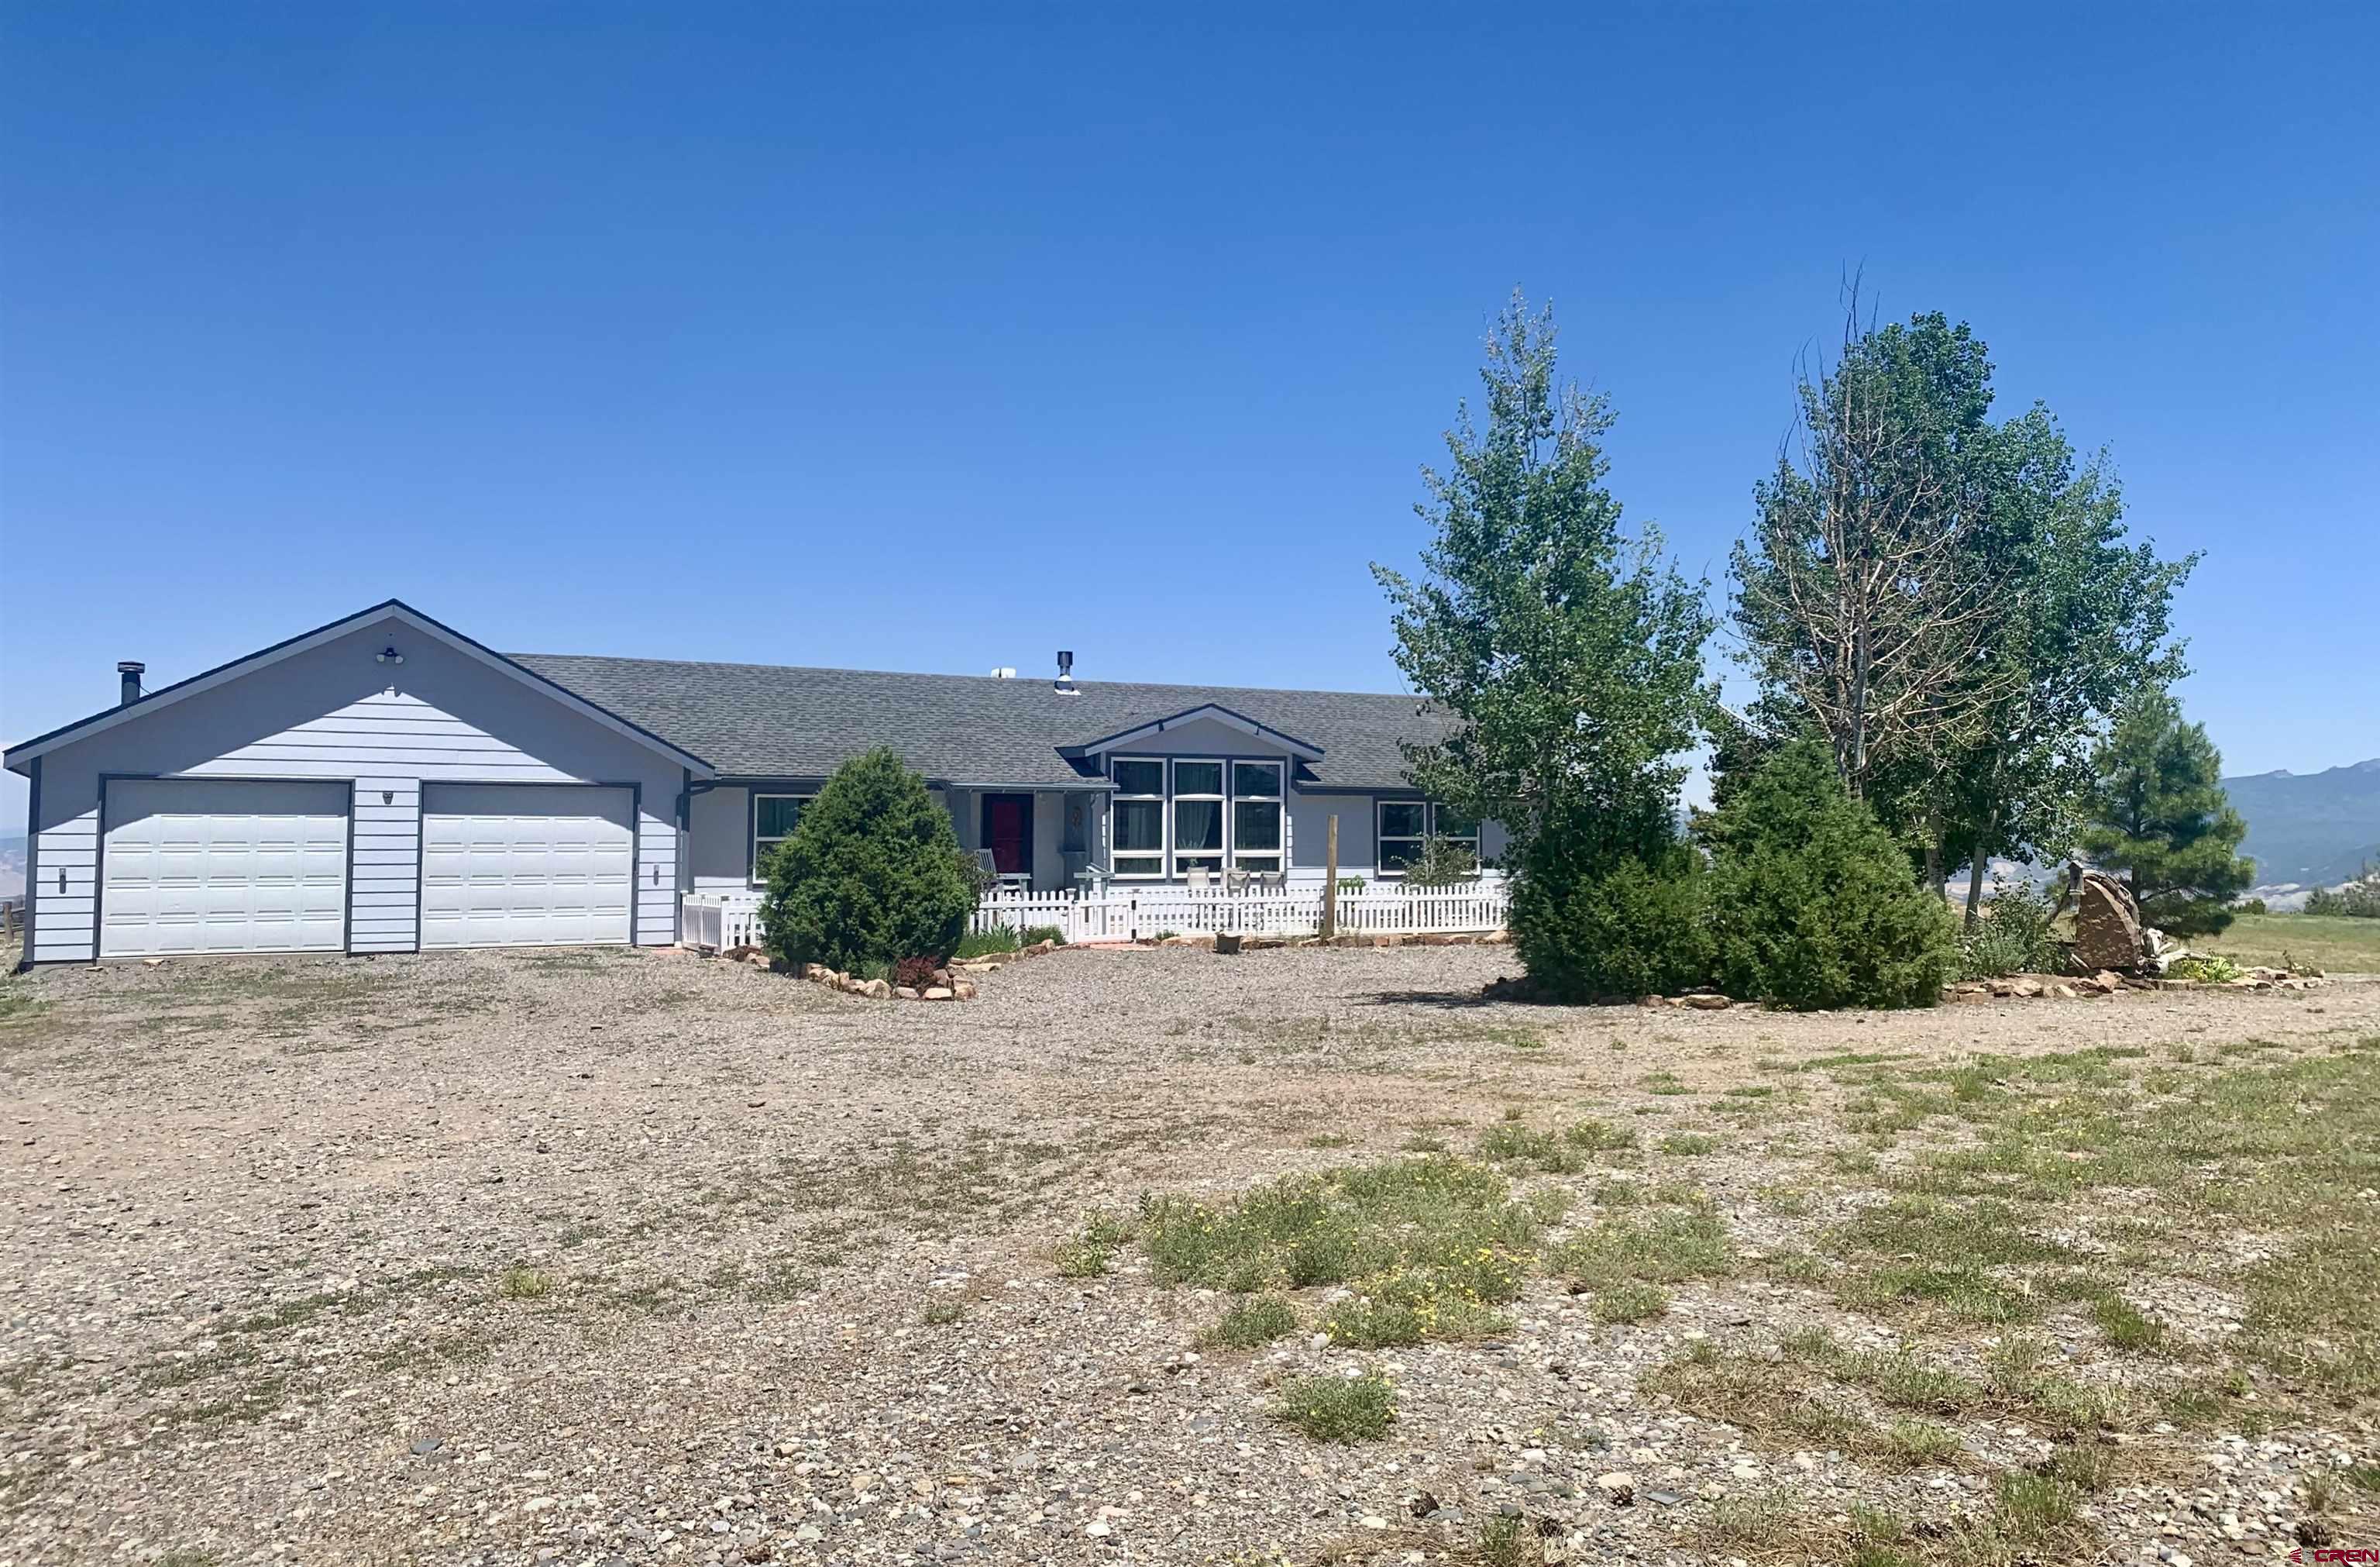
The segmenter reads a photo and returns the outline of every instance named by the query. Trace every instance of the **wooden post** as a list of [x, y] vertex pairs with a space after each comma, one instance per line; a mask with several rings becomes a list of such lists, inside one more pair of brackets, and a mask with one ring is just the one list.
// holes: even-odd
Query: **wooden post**
[[1326, 876], [1319, 934], [1325, 940], [1336, 935], [1336, 901], [1338, 891], [1338, 815], [1334, 812], [1329, 816], [1326, 849]]

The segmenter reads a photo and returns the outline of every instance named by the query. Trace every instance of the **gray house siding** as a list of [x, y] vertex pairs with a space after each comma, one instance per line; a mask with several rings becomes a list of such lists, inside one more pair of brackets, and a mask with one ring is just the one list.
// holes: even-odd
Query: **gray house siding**
[[[352, 782], [354, 789], [348, 946], [355, 953], [412, 951], [417, 946], [422, 787], [425, 783], [592, 783], [635, 786], [638, 796], [634, 929], [639, 945], [667, 945], [676, 939], [678, 881], [676, 802], [685, 779], [682, 765], [403, 621], [380, 621], [52, 750], [39, 759], [42, 784], [32, 825], [42, 884], [28, 891], [35, 908], [33, 962], [87, 960], [96, 953], [102, 787], [105, 776], [307, 778]], [[402, 665], [382, 664], [374, 655], [392, 644], [405, 656]]]

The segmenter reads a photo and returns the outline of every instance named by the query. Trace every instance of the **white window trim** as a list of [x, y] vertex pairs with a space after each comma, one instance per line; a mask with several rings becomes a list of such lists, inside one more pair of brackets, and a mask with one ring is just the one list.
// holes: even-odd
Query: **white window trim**
[[751, 796], [747, 820], [750, 841], [749, 884], [755, 887], [765, 885], [764, 849], [786, 841], [783, 836], [763, 837], [759, 832], [759, 812], [762, 800], [792, 800], [808, 804], [818, 797], [816, 793], [799, 794], [783, 791], [753, 791]]
[[[1187, 873], [1181, 860], [1190, 857], [1217, 859], [1210, 872], [1219, 876], [1231, 863], [1231, 831], [1230, 759], [1217, 757], [1178, 757], [1170, 759], [1166, 809], [1166, 833], [1170, 850], [1167, 864], [1173, 879], [1180, 880]], [[1184, 855], [1175, 840], [1174, 812], [1179, 803], [1212, 801], [1218, 808], [1220, 842], [1216, 849]], [[1218, 790], [1213, 793], [1184, 793], [1178, 787], [1178, 771], [1184, 764], [1214, 766], [1218, 771]]]
[[[1417, 801], [1408, 798], [1375, 798], [1375, 875], [1380, 879], [1402, 879], [1406, 872], [1402, 869], [1390, 869], [1386, 863], [1385, 843], [1413, 844], [1417, 851], [1431, 836], [1443, 837], [1449, 842], [1469, 845], [1475, 864], [1480, 860], [1483, 824], [1475, 824], [1470, 833], [1449, 833], [1439, 831], [1439, 803], [1432, 801]], [[1422, 805], [1424, 813], [1423, 832], [1419, 838], [1407, 834], [1388, 835], [1382, 831], [1384, 811], [1389, 806]]]
[[[1228, 762], [1225, 778], [1232, 796], [1226, 807], [1226, 868], [1233, 869], [1247, 869], [1254, 873], [1286, 870], [1288, 857], [1286, 764], [1281, 760], [1242, 758]], [[1276, 848], [1247, 851], [1245, 857], [1237, 844], [1238, 813], [1241, 803], [1269, 801], [1276, 808]], [[1242, 767], [1261, 768], [1270, 771], [1277, 785], [1271, 796], [1241, 796], [1237, 789], [1237, 770]], [[1269, 864], [1245, 868], [1239, 863], [1243, 857], [1261, 858]]]
[[[1146, 762], [1158, 765], [1160, 787], [1157, 794], [1116, 792], [1111, 802], [1111, 819], [1112, 823], [1115, 804], [1154, 801], [1159, 807], [1160, 825], [1160, 847], [1153, 854], [1146, 849], [1123, 850], [1117, 845], [1117, 832], [1110, 831], [1109, 867], [1112, 880], [1158, 882], [1165, 881], [1172, 833], [1170, 806], [1167, 798], [1170, 771], [1162, 756], [1120, 755], [1111, 757], [1110, 775], [1112, 780], [1117, 763]], [[1114, 869], [1121, 858], [1143, 859], [1155, 857], [1158, 869], [1154, 871], [1124, 872]]]

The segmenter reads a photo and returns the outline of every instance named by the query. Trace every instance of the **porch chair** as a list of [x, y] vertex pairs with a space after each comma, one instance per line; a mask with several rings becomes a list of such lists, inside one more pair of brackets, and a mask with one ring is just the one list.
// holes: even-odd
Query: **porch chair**
[[1192, 891], [1206, 891], [1209, 885], [1209, 871], [1202, 867], [1184, 869], [1184, 875], [1185, 887]]

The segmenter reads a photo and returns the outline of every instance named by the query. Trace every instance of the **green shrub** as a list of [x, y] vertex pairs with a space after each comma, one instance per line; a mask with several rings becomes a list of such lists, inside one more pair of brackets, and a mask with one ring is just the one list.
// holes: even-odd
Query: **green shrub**
[[1645, 845], [1611, 845], [1595, 830], [1552, 825], [1536, 838], [1513, 892], [1510, 918], [1519, 956], [1536, 985], [1554, 1000], [1584, 1002], [1682, 991], [1709, 980], [1713, 953], [1707, 931], [1700, 860], [1691, 848], [1651, 832]]
[[[2337, 888], [2317, 888], [2309, 896], [2303, 906], [2303, 913], [2313, 916], [2380, 918], [2380, 870], [2368, 862], [2362, 865], [2356, 879]], [[2265, 913], [2261, 900], [2252, 900], [2251, 905], [2240, 905], [2240, 912]]]
[[2022, 882], [2011, 887], [1995, 879], [1992, 893], [1974, 929], [1963, 933], [1961, 939], [1961, 971], [1967, 979], [1986, 978], [2020, 973], [2056, 973], [2064, 957], [2051, 929], [2056, 905], [2047, 893]]
[[1297, 1331], [1298, 1320], [1293, 1306], [1279, 1295], [1266, 1294], [1234, 1303], [1208, 1336], [1210, 1342], [1232, 1348], [1254, 1349]]
[[840, 970], [875, 971], [911, 956], [945, 960], [957, 949], [977, 898], [977, 872], [960, 850], [950, 817], [892, 750], [880, 747], [844, 764], [802, 812], [795, 832], [770, 858], [760, 919], [770, 954], [790, 964], [817, 962]]
[[1025, 928], [1019, 937], [1022, 945], [1029, 946], [1046, 941], [1062, 946], [1066, 944], [1062, 929], [1054, 925], [1038, 925]]
[[1383, 1438], [1395, 1416], [1393, 1388], [1386, 1379], [1373, 1373], [1353, 1378], [1318, 1377], [1300, 1379], [1286, 1385], [1273, 1413], [1281, 1420], [1318, 1440], [1350, 1443]]
[[1424, 840], [1420, 853], [1406, 865], [1403, 881], [1407, 886], [1427, 888], [1463, 885], [1479, 880], [1479, 860], [1466, 844], [1434, 833]]
[[1952, 917], [1944, 900], [1916, 883], [1907, 856], [1864, 805], [1845, 793], [1828, 752], [1813, 741], [1783, 746], [1701, 825], [1714, 859], [1706, 889], [1721, 985], [1730, 993], [1798, 1008], [1932, 1005], [1960, 959]]
[[1021, 944], [1017, 932], [1008, 927], [997, 927], [988, 931], [970, 932], [963, 937], [952, 953], [953, 958], [962, 960], [982, 957], [989, 954], [1018, 952]]

